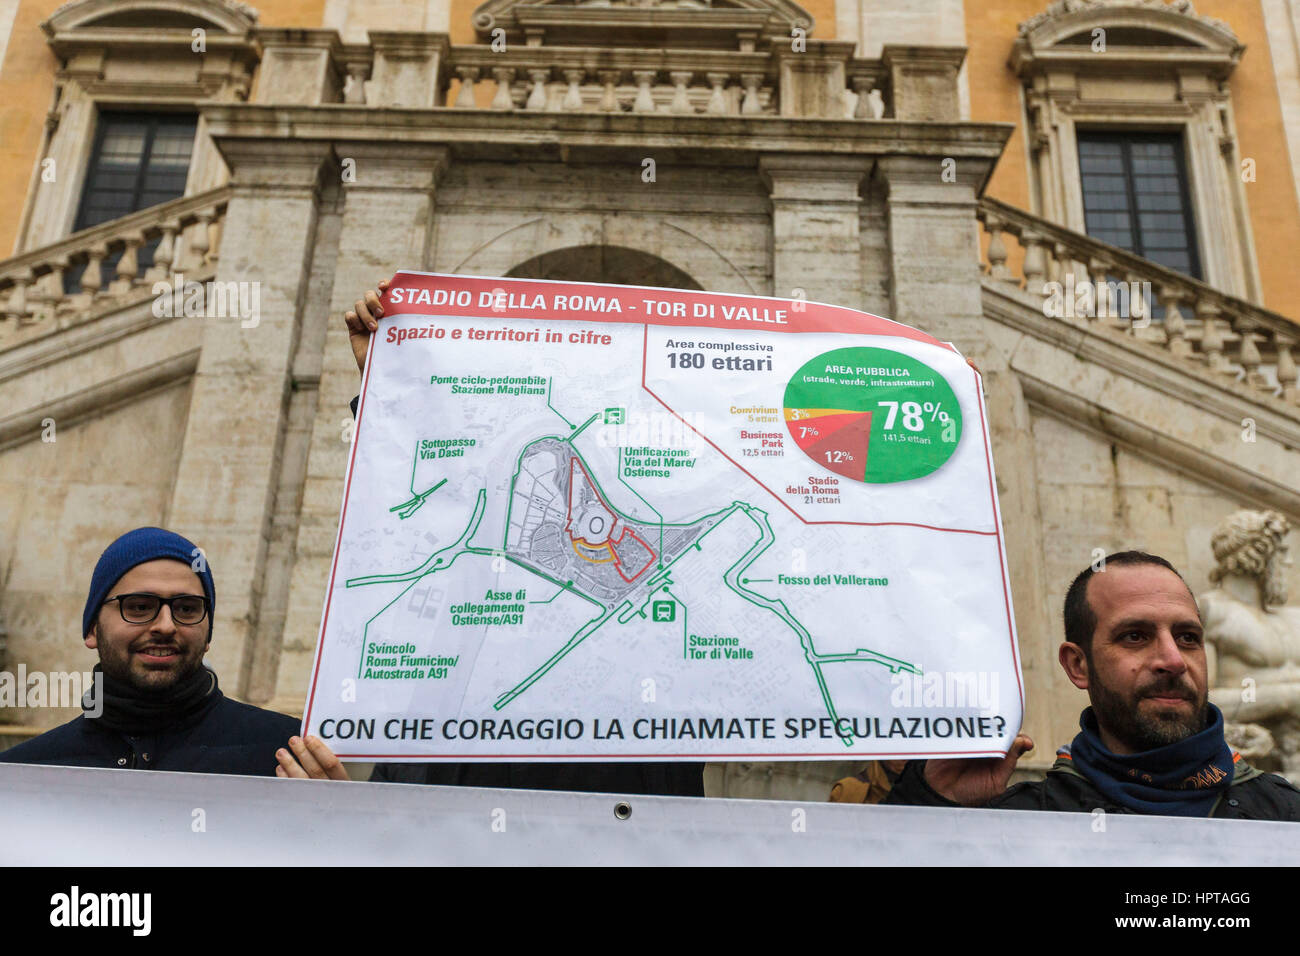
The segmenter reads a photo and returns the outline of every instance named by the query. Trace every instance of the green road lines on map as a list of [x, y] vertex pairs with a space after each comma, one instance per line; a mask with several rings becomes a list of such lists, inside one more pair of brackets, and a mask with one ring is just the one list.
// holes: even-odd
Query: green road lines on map
[[[602, 499], [615, 514], [626, 521], [642, 524], [652, 525], [659, 524], [661, 536], [664, 528], [672, 528], [685, 527], [714, 517], [735, 508], [739, 502], [715, 512], [704, 515], [694, 521], [678, 522], [665, 522], [657, 510], [629, 486], [629, 490], [659, 517], [658, 523], [628, 514], [614, 505], [605, 489], [596, 478], [590, 464], [576, 447], [571, 446], [572, 453], [582, 464], [589, 480], [600, 495]], [[514, 502], [514, 491], [521, 473], [523, 460], [532, 446], [547, 440], [565, 442], [570, 440], [558, 435], [548, 435], [533, 440], [524, 445], [516, 460], [516, 465], [510, 481], [510, 500], [505, 521], [502, 542], [503, 551], [508, 541]], [[714, 529], [711, 528], [691, 545], [698, 550], [698, 543]], [[590, 423], [597, 415], [587, 421], [583, 427]], [[661, 564], [660, 571], [667, 566]], [[535, 573], [542, 573], [530, 568]], [[653, 577], [647, 583], [653, 582]]]
[[[564, 593], [566, 589], [562, 584], [550, 597], [544, 600], [531, 600], [526, 603], [533, 604], [548, 604], [554, 601], [560, 594]], [[570, 587], [566, 590], [572, 590]]]
[[588, 622], [580, 629], [540, 667], [516, 687], [499, 697], [493, 705], [495, 710], [500, 710], [523, 693], [584, 640], [598, 629], [612, 616], [630, 601], [623, 604], [610, 608], [601, 615]]
[[[781, 600], [770, 598], [744, 586], [750, 583], [768, 582], [772, 579], [739, 578], [776, 540], [765, 511], [740, 500], [691, 522], [665, 522], [660, 512], [621, 478], [621, 448], [619, 452], [619, 481], [657, 516], [660, 529], [659, 569], [646, 581], [647, 597], [638, 609], [629, 600], [608, 608], [597, 599], [579, 590], [571, 581], [562, 581], [503, 552], [509, 538], [510, 518], [524, 457], [533, 445], [546, 440], [570, 442], [596, 419], [599, 414], [589, 417], [570, 437], [544, 436], [526, 444], [519, 454], [510, 486], [510, 496], [501, 551], [470, 545], [486, 512], [486, 489], [479, 489], [471, 518], [455, 542], [431, 554], [417, 569], [393, 574], [369, 575], [346, 580], [346, 588], [385, 583], [411, 582], [366, 623], [358, 672], [360, 676], [369, 626], [407, 593], [422, 578], [449, 569], [460, 555], [468, 553], [488, 557], [504, 556], [508, 561], [557, 586], [558, 590], [546, 600], [528, 603], [549, 604], [565, 590], [595, 605], [602, 612], [584, 624], [556, 652], [515, 687], [500, 696], [493, 706], [499, 711], [531, 687], [580, 644], [616, 615], [625, 624], [634, 616], [646, 617], [645, 608], [661, 591], [682, 607], [683, 651], [686, 657], [689, 631], [687, 605], [669, 589], [672, 567], [693, 550], [702, 552], [701, 542], [736, 512], [741, 510], [759, 531], [759, 540], [724, 573], [724, 584], [742, 598], [777, 615], [798, 635], [831, 719], [839, 719], [821, 668], [823, 664], [854, 661], [879, 663], [895, 674], [903, 670], [920, 674], [918, 666], [861, 647], [851, 654], [818, 655], [811, 635]], [[666, 565], [662, 563], [663, 529], [681, 527], [716, 518], [716, 522]], [[650, 523], [622, 512], [614, 505], [577, 448], [569, 444], [574, 456], [580, 461], [598, 494], [621, 519], [644, 524]], [[447, 479], [417, 497], [421, 502]], [[853, 746], [853, 737], [843, 737], [846, 748]]]
[[666, 568], [658, 577], [658, 582], [649, 582], [650, 589], [641, 605], [634, 610], [630, 606], [618, 619], [619, 624], [628, 624], [633, 617], [639, 617], [657, 624], [653, 608], [661, 591], [666, 594], [682, 609], [683, 657], [687, 657], [688, 625], [688, 608], [685, 602], [670, 590], [668, 586], [673, 582]]
[[551, 404], [551, 396], [553, 379], [548, 377], [547, 384], [547, 406], [568, 425], [571, 430], [576, 427]]
[[459, 547], [473, 536], [486, 511], [486, 489], [480, 489], [477, 494], [475, 507], [468, 524], [454, 543], [433, 553], [417, 569], [393, 574], [371, 575], [347, 579], [344, 585], [349, 588], [385, 583], [410, 582], [366, 622], [363, 632], [363, 638], [358, 666], [358, 677], [362, 675], [369, 628], [372, 623], [393, 606], [424, 577], [451, 567], [459, 556], [472, 550], [467, 547]]
[[571, 443], [589, 426], [601, 416], [598, 412], [590, 417], [569, 436], [564, 441]]
[[683, 657], [685, 660], [688, 656], [688, 618], [689, 610], [686, 604], [668, 589], [669, 588], [665, 585], [662, 590], [669, 595], [682, 609], [683, 629]]
[[[572, 581], [561, 581], [507, 554], [503, 555], [499, 552], [487, 549], [477, 548], [467, 548], [472, 553], [494, 557], [501, 555], [508, 561], [558, 586], [562, 591], [566, 591], [592, 603], [603, 611], [606, 607], [595, 598], [586, 594], [573, 585]], [[528, 602], [531, 603], [550, 603], [560, 592], [543, 602]]]
[[[383, 583], [392, 583], [417, 579], [435, 571], [448, 568], [457, 556], [471, 549], [461, 546], [472, 537], [483, 517], [486, 509], [486, 489], [480, 489], [477, 494], [475, 506], [469, 522], [456, 541], [452, 544], [431, 554], [420, 566], [413, 570], [388, 574], [371, 575], [347, 579], [346, 587], [357, 587]], [[443, 556], [452, 551], [457, 552], [449, 558]]]
[[389, 508], [389, 512], [399, 512], [399, 517], [404, 520], [412, 516], [425, 502], [430, 495], [448, 481], [445, 477], [423, 492], [416, 492], [414, 485], [415, 474], [419, 459], [419, 442], [417, 438], [416, 449], [413, 455], [412, 474], [410, 484], [411, 499]]
[[[821, 668], [824, 663], [854, 661], [878, 663], [888, 668], [892, 675], [904, 670], [918, 675], [921, 671], [916, 665], [866, 649], [859, 649], [851, 654], [821, 655], [815, 649], [811, 634], [794, 616], [782, 600], [769, 598], [743, 586], [751, 579], [740, 580], [740, 574], [774, 543], [775, 536], [771, 529], [767, 513], [753, 506], [740, 505], [747, 517], [759, 528], [760, 539], [725, 572], [724, 581], [728, 587], [743, 598], [776, 614], [798, 635], [807, 660], [812, 668], [825, 706], [834, 726], [838, 726], [838, 714]], [[840, 737], [846, 747], [852, 748], [855, 739], [848, 735]]]

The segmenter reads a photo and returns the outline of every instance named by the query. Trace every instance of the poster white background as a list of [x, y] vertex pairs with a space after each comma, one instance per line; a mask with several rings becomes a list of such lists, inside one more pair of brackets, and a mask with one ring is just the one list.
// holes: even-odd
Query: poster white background
[[[799, 331], [798, 320], [716, 328], [653, 325], [604, 314], [554, 311], [554, 292], [577, 284], [492, 280], [537, 307], [538, 318], [410, 314], [392, 305], [372, 345], [306, 725], [346, 759], [798, 759], [1005, 752], [1021, 721], [1022, 690], [978, 376], [952, 348], [896, 335]], [[864, 482], [823, 466], [793, 440], [785, 390], [808, 363], [844, 348], [884, 350], [900, 363], [921, 362], [950, 386], [961, 433], [950, 458], [926, 476], [886, 483]], [[709, 303], [710, 294], [591, 286], [623, 302], [673, 296]], [[919, 433], [937, 440], [943, 403], [926, 415]], [[889, 454], [876, 431], [868, 455]], [[453, 288], [469, 279], [425, 277]], [[770, 315], [774, 300], [751, 300]]]

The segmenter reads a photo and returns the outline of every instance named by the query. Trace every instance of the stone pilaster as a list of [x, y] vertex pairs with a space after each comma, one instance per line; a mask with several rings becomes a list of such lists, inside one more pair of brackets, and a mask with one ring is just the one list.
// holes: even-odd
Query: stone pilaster
[[334, 147], [341, 160], [351, 159], [356, 178], [344, 182], [344, 205], [328, 316], [313, 316], [313, 322], [327, 323], [321, 355], [319, 404], [312, 427], [289, 604], [272, 705], [285, 711], [301, 707], [311, 668], [337, 527], [351, 433], [349, 401], [360, 388], [360, 379], [342, 322], [342, 315], [367, 290], [400, 269], [425, 269], [433, 229], [435, 187], [449, 160], [447, 148], [435, 145], [339, 142]]
[[232, 694], [245, 695], [251, 636], [257, 629], [274, 497], [279, 481], [293, 360], [297, 346], [316, 237], [321, 177], [332, 163], [332, 152], [325, 142], [219, 138], [219, 145], [232, 171], [233, 194], [227, 209], [216, 282], [230, 283], [258, 308], [251, 319], [235, 315], [188, 319], [203, 347], [193, 385], [186, 435], [167, 521], [169, 526], [193, 539], [206, 553], [214, 570], [217, 596], [213, 644], [208, 658]]
[[96, 119], [95, 103], [78, 81], [66, 83], [60, 102], [46, 122], [54, 124], [54, 130], [41, 161], [51, 160], [52, 180], [43, 179], [40, 162], [34, 172], [31, 185], [35, 192], [25, 229], [15, 253], [38, 248], [55, 242], [70, 234], [76, 217], [76, 209], [84, 184], [84, 167], [90, 162]]
[[762, 156], [759, 167], [771, 195], [773, 223], [773, 295], [780, 297], [798, 297], [857, 308], [861, 300], [860, 187], [869, 167], [869, 160], [854, 157], [777, 155]]
[[990, 171], [991, 159], [954, 157], [949, 165], [940, 157], [898, 156], [880, 158], [876, 172], [885, 195], [891, 269], [891, 318], [926, 331], [953, 344], [979, 367], [983, 380], [1012, 591], [1026, 685], [1026, 730], [1042, 745], [1026, 766], [1050, 759], [1050, 742], [1073, 735], [1051, 724], [1052, 681], [1057, 667], [1055, 651], [1062, 637], [1056, 616], [1046, 607], [1042, 549], [1042, 526], [1038, 504], [1032, 426], [1022, 387], [1005, 354], [991, 338], [991, 325], [984, 317], [977, 225], [975, 217], [976, 197]]
[[846, 80], [845, 63], [852, 55], [853, 43], [841, 41], [808, 41], [806, 50], [797, 50], [779, 46], [776, 53], [779, 65], [780, 88], [779, 111], [782, 116], [842, 119], [846, 117]]
[[976, 195], [991, 167], [991, 160], [979, 158], [923, 156], [884, 156], [878, 161], [876, 173], [883, 187], [891, 257], [891, 319], [921, 328], [955, 344], [965, 352], [979, 335], [984, 316], [980, 295], [979, 251], [975, 213]]

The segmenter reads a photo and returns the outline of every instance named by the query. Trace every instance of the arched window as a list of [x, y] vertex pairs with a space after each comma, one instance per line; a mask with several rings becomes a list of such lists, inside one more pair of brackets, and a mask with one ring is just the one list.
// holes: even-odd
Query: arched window
[[1260, 289], [1237, 150], [1228, 83], [1244, 48], [1226, 24], [1171, 5], [1119, 0], [1096, 0], [1080, 3], [1053, 3], [1047, 11], [1020, 25], [1009, 63], [1024, 83], [1031, 156], [1031, 195], [1035, 213], [1201, 279], [1233, 295], [1258, 302]]
[[25, 210], [18, 251], [54, 243], [72, 232], [164, 201], [219, 186], [227, 178], [224, 164], [206, 136], [199, 113], [199, 104], [246, 99], [259, 56], [253, 34], [257, 13], [245, 4], [220, 0], [76, 0], [59, 8], [41, 26], [56, 60], [54, 118], [37, 160], [58, 175], [39, 177]]

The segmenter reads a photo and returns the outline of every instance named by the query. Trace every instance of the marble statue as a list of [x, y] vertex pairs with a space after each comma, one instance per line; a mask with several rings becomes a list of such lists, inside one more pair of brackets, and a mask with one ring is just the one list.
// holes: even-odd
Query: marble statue
[[1287, 570], [1290, 564], [1286, 540], [1290, 527], [1287, 517], [1277, 512], [1244, 510], [1228, 515], [1212, 535], [1211, 546], [1217, 563], [1209, 578], [1215, 587], [1198, 598], [1205, 626], [1211, 700], [1224, 711], [1228, 736], [1247, 748], [1260, 768], [1278, 770], [1294, 782], [1300, 781], [1300, 607], [1288, 606]]

